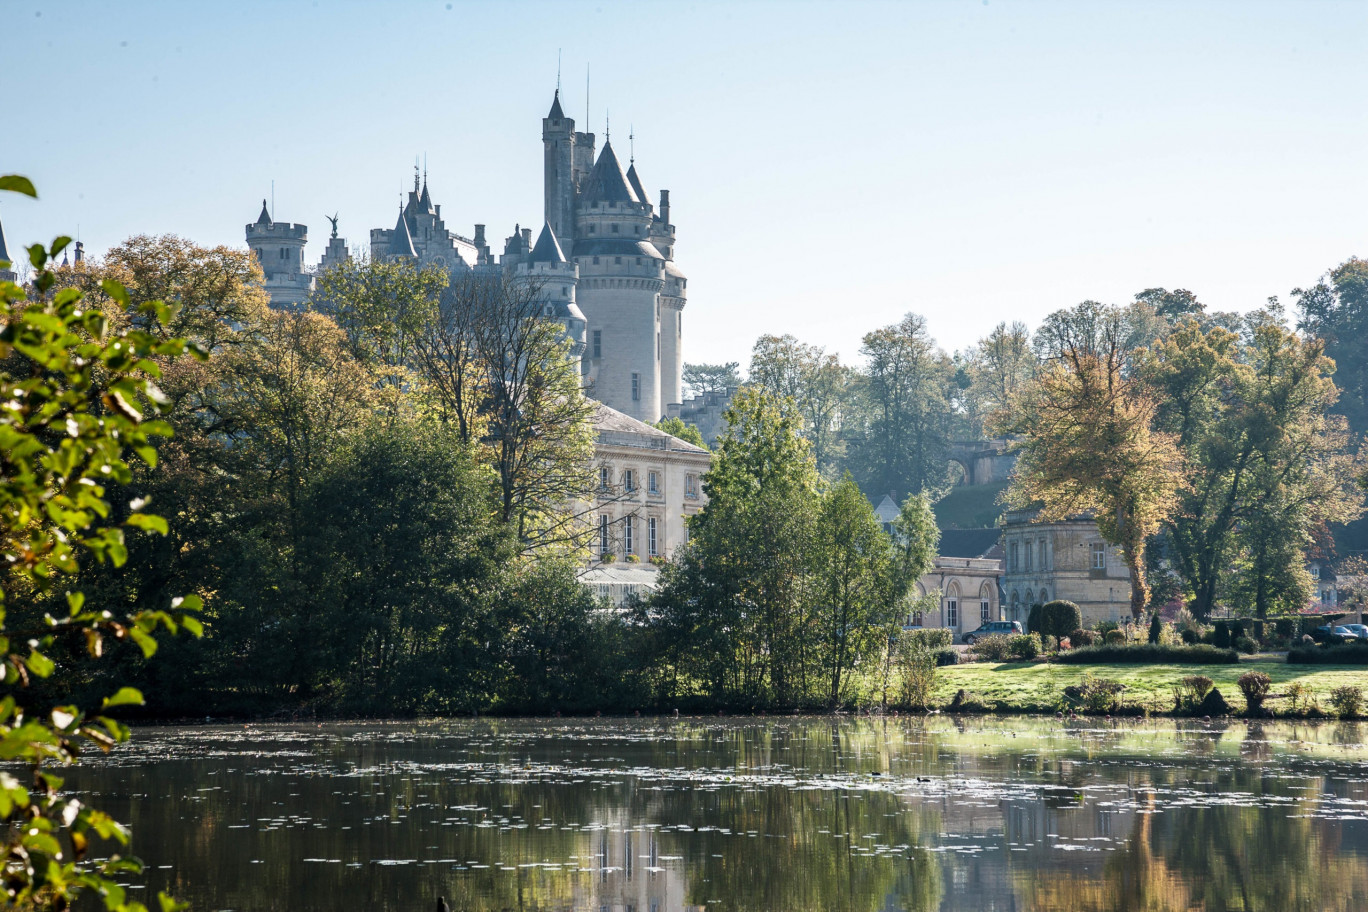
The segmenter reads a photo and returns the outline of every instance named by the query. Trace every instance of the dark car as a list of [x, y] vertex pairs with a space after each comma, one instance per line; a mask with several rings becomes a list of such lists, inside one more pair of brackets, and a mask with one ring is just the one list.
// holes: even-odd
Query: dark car
[[1024, 633], [1021, 623], [1017, 621], [991, 621], [981, 625], [978, 629], [969, 633], [964, 636], [964, 644], [973, 645], [979, 637], [991, 635], [1008, 635]]

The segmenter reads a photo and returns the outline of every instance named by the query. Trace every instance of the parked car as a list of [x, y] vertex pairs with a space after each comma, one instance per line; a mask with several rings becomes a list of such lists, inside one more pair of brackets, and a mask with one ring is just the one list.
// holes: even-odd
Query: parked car
[[965, 635], [963, 640], [966, 645], [973, 645], [978, 638], [989, 635], [1007, 635], [1024, 633], [1021, 623], [1017, 621], [991, 621], [981, 625], [978, 629]]
[[1360, 639], [1359, 634], [1344, 625], [1327, 625], [1317, 627], [1313, 634], [1313, 638], [1320, 642], [1340, 643], [1349, 640], [1355, 640]]
[[1362, 624], [1346, 624], [1342, 627], [1347, 630], [1360, 639], [1368, 640], [1368, 625]]

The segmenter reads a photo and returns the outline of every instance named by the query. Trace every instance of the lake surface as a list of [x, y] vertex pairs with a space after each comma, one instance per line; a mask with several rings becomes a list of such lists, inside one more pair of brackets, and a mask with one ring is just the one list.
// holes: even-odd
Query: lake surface
[[68, 783], [132, 826], [134, 851], [147, 865], [147, 900], [163, 887], [201, 910], [432, 910], [439, 894], [458, 910], [896, 910], [1362, 910], [1368, 898], [1368, 723], [1268, 724], [928, 717], [878, 719], [802, 718], [485, 721], [348, 725], [236, 725], [135, 730], [134, 742], [71, 773]]

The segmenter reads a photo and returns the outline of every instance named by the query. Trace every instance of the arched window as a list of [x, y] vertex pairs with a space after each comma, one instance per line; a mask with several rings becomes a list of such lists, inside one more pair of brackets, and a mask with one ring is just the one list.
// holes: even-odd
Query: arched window
[[946, 590], [945, 605], [945, 625], [953, 629], [959, 628], [959, 612], [960, 590], [958, 581], [952, 581]]

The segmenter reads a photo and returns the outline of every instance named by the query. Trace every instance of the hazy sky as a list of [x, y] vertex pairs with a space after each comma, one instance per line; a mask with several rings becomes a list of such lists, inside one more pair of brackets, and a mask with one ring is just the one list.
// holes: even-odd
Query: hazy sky
[[309, 259], [320, 256], [331, 211], [341, 211], [341, 234], [360, 245], [373, 227], [393, 227], [400, 188], [411, 184], [415, 156], [427, 155], [431, 191], [451, 228], [466, 235], [485, 222], [497, 250], [514, 226], [542, 223], [540, 126], [555, 87], [558, 48], [563, 53], [563, 104], [584, 130], [586, 63], [591, 67], [590, 129], [602, 136], [606, 114], [620, 156], [634, 127], [638, 167], [649, 193], [671, 189], [679, 266], [689, 275], [685, 360], [743, 362], [760, 333], [789, 333], [855, 360], [863, 333], [917, 310], [946, 349], [967, 347], [1002, 319], [1028, 321], [1088, 298], [1119, 303], [1151, 285], [1192, 288], [1210, 308], [1246, 310], [1308, 282], [1351, 255], [1368, 255], [1368, 2], [1163, 2], [687, 3], [249, 2], [101, 3], [4, 0], [0, 83], [8, 115], [0, 171], [31, 175], [42, 194], [37, 203], [5, 194], [0, 214], [11, 247], [75, 230], [95, 254], [133, 233], [176, 233], [206, 244], [238, 245], [275, 179], [276, 218], [310, 225]]

